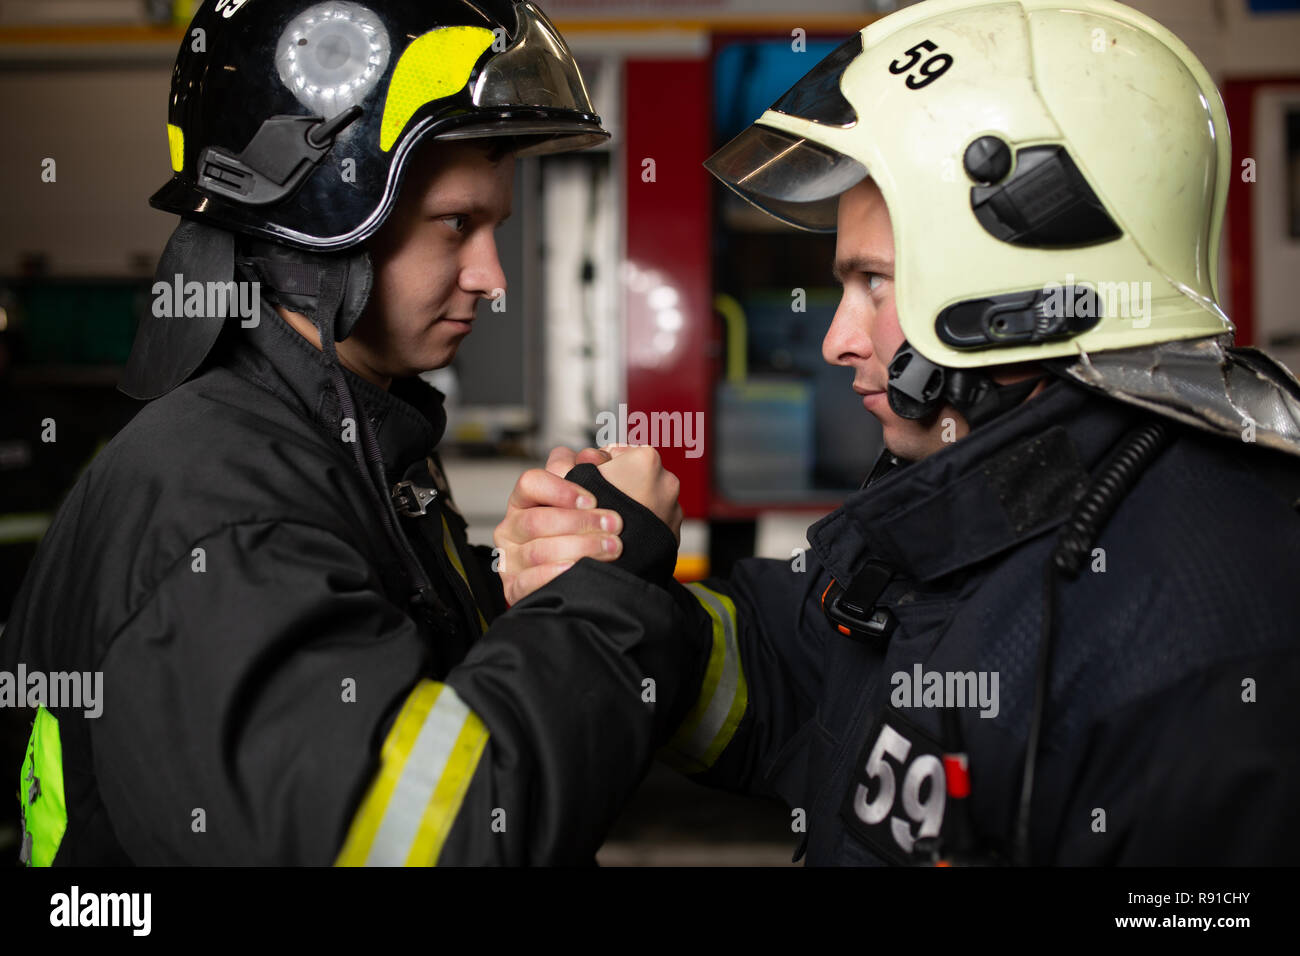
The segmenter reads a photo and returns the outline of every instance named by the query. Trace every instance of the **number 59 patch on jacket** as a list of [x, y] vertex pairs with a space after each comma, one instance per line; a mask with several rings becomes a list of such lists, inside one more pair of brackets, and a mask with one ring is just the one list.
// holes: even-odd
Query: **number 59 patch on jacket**
[[841, 813], [851, 831], [886, 859], [898, 863], [918, 862], [923, 858], [913, 850], [918, 839], [939, 837], [942, 827], [946, 801], [946, 783], [943, 762], [944, 750], [938, 742], [891, 708], [886, 708], [867, 736], [851, 777]]

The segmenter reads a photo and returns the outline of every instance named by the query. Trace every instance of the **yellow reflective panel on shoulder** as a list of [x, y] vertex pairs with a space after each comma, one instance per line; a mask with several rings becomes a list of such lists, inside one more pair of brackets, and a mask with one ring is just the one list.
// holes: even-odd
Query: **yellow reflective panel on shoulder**
[[492, 44], [494, 36], [492, 31], [482, 27], [456, 26], [436, 29], [414, 40], [403, 53], [394, 70], [389, 85], [381, 127], [381, 148], [385, 152], [390, 150], [414, 114], [427, 103], [454, 94], [466, 86], [475, 63]]
[[19, 793], [23, 833], [20, 860], [30, 866], [49, 866], [53, 861], [66, 831], [67, 819], [60, 734], [58, 720], [42, 704], [37, 711], [20, 775]]
[[171, 163], [173, 170], [180, 173], [184, 166], [184, 133], [180, 128], [172, 124], [168, 124], [167, 129]]
[[735, 734], [747, 707], [748, 693], [739, 651], [739, 621], [733, 601], [725, 595], [697, 583], [686, 586], [712, 620], [712, 647], [699, 697], [673, 737], [658, 754], [664, 762], [685, 773], [699, 773], [712, 766]]
[[409, 694], [382, 747], [380, 768], [352, 823], [335, 865], [342, 866], [435, 865], [478, 765], [489, 736], [483, 722], [462, 701], [451, 686], [424, 679]]

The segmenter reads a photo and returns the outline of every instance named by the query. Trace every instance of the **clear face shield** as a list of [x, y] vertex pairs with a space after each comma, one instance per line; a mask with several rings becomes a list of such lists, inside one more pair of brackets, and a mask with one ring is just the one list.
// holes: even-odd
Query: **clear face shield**
[[[856, 160], [808, 140], [756, 122], [720, 149], [703, 164], [717, 178], [751, 204], [779, 220], [799, 228], [816, 232], [835, 232], [839, 196], [868, 177], [868, 170]], [[827, 126], [847, 128], [857, 124], [858, 116], [840, 90], [840, 81], [846, 68], [863, 51], [861, 34], [855, 34], [826, 57], [773, 105], [770, 109]]]
[[816, 232], [835, 232], [837, 222], [838, 196], [867, 178], [868, 171], [857, 161], [802, 138], [756, 124], [747, 129], [707, 160], [704, 165], [715, 176], [745, 200], [777, 219], [799, 228]]
[[459, 126], [436, 137], [442, 141], [508, 135], [526, 137], [532, 135], [549, 137], [516, 151], [519, 156], [580, 149], [605, 141], [610, 135], [600, 126], [576, 62], [564, 40], [541, 11], [531, 3], [521, 3], [516, 9], [522, 25], [517, 40], [507, 49], [488, 60], [473, 83], [471, 92], [474, 106], [499, 112], [517, 108], [522, 115]]

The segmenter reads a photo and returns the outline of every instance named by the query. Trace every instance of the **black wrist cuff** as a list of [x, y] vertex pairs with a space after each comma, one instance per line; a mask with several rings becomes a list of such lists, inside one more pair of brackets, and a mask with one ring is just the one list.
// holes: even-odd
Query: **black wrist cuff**
[[565, 476], [567, 480], [582, 486], [593, 494], [599, 507], [619, 513], [625, 523], [621, 535], [623, 551], [612, 564], [652, 582], [665, 582], [671, 578], [676, 564], [677, 542], [670, 528], [652, 512], [608, 482], [595, 465], [583, 463], [576, 466]]

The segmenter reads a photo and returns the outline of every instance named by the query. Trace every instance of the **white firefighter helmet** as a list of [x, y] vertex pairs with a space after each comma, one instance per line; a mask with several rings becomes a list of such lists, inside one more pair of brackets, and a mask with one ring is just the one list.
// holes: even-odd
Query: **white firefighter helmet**
[[1150, 18], [1113, 0], [927, 0], [870, 24], [828, 56], [746, 130], [707, 160], [706, 168], [743, 197], [782, 221], [816, 231], [834, 231], [838, 195], [869, 176], [877, 183], [890, 210], [895, 240], [895, 292], [899, 322], [908, 343], [930, 363], [951, 369], [972, 369], [1232, 333], [1233, 326], [1218, 304], [1218, 254], [1232, 160], [1223, 102], [1209, 74], [1183, 42]]

